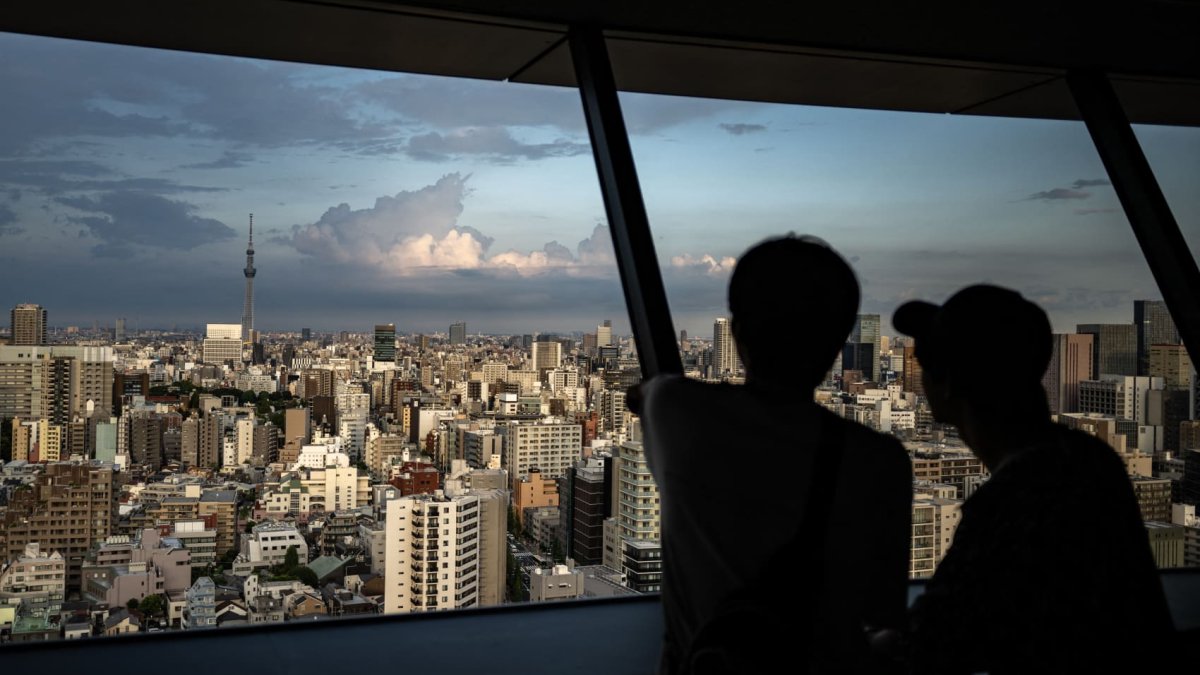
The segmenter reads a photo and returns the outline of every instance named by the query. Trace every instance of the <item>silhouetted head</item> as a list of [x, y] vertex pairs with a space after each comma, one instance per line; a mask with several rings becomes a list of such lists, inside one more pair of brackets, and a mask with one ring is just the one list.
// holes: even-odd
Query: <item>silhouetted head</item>
[[789, 236], [763, 241], [741, 256], [731, 278], [728, 298], [734, 337], [749, 379], [760, 381], [795, 382], [806, 388], [814, 388], [829, 370], [854, 325], [859, 302], [859, 285], [849, 265], [825, 243], [813, 237]]
[[[924, 386], [935, 420], [962, 425], [965, 413], [977, 419], [1005, 415], [1025, 415], [1049, 416], [1041, 381], [1052, 355], [1052, 335], [1049, 320], [1043, 310], [1014, 291], [991, 285], [976, 285], [960, 290], [942, 305], [919, 301], [903, 304], [894, 314], [893, 325], [897, 330], [915, 338], [916, 355], [921, 366]], [[995, 351], [987, 346], [993, 336], [1003, 340], [1003, 349]]]

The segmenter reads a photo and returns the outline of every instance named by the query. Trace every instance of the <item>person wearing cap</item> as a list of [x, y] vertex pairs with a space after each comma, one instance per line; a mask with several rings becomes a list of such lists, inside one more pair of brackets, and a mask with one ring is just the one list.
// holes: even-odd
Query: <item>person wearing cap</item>
[[[991, 476], [964, 504], [953, 544], [910, 611], [907, 651], [914, 673], [1113, 672], [1162, 660], [1174, 632], [1138, 506], [1125, 466], [1114, 450], [1097, 438], [1053, 422], [1041, 380], [1052, 356], [1052, 332], [1045, 312], [1015, 291], [978, 284], [959, 291], [942, 305], [911, 301], [896, 310], [892, 326], [913, 338], [933, 419], [957, 426], [962, 439], [983, 462]], [[986, 367], [979, 347], [987, 337], [1003, 346], [988, 352]]]
[[[908, 455], [897, 440], [836, 416], [815, 404], [812, 391], [824, 380], [855, 323], [860, 290], [852, 270], [838, 254], [818, 240], [789, 236], [763, 242], [742, 255], [731, 278], [728, 295], [733, 337], [746, 372], [745, 385], [707, 383], [679, 376], [658, 376], [641, 385], [630, 408], [642, 415], [645, 453], [660, 492], [663, 559], [662, 601], [666, 627], [661, 673], [698, 672], [699, 636], [713, 634], [714, 617], [726, 617], [730, 600], [746, 597], [763, 605], [757, 630], [738, 629], [763, 643], [749, 651], [753, 662], [777, 664], [776, 655], [795, 666], [800, 657], [815, 663], [817, 672], [864, 672], [870, 656], [865, 633], [868, 629], [903, 626], [906, 608], [912, 472]], [[832, 493], [832, 503], [818, 503], [825, 515], [809, 519], [825, 546], [795, 537], [811, 497]], [[754, 672], [755, 664], [724, 662], [720, 672]], [[798, 630], [796, 618], [807, 611], [817, 618]], [[804, 658], [797, 655], [800, 642], [817, 646]], [[817, 557], [814, 578], [802, 572]], [[791, 556], [789, 542], [800, 552]], [[775, 623], [772, 611], [785, 619]]]

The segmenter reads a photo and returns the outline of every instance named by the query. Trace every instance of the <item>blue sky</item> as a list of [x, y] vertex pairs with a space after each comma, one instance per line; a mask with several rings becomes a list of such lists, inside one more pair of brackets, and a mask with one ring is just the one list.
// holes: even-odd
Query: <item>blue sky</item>
[[[248, 213], [256, 214], [256, 324], [263, 329], [366, 330], [376, 322], [395, 322], [401, 331], [444, 330], [451, 321], [466, 320], [471, 332], [583, 331], [610, 317], [621, 331], [627, 324], [579, 101], [574, 90], [246, 60], [0, 34], [0, 246], [0, 303], [39, 302], [57, 325], [111, 324], [117, 316], [143, 327], [239, 321]], [[895, 113], [623, 94], [622, 99], [677, 328], [705, 336], [722, 308], [731, 259], [763, 237], [792, 231], [824, 237], [854, 263], [864, 287], [863, 310], [888, 315], [905, 298], [943, 299], [957, 287], [983, 280], [1013, 286], [1044, 305], [1060, 331], [1084, 321], [1130, 322], [1133, 299], [1159, 296], [1081, 123]], [[1200, 241], [1200, 199], [1193, 192], [1200, 165], [1200, 132], [1149, 126], [1138, 131], [1193, 250]]]

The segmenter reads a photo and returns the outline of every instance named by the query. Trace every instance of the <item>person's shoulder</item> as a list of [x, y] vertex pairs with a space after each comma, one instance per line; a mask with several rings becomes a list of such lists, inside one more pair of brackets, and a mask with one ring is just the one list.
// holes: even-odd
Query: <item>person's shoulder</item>
[[719, 401], [729, 396], [731, 387], [727, 385], [702, 382], [682, 375], [669, 374], [656, 376], [643, 382], [640, 387], [644, 402], [649, 408], [660, 407], [665, 403], [672, 405], [709, 401]]

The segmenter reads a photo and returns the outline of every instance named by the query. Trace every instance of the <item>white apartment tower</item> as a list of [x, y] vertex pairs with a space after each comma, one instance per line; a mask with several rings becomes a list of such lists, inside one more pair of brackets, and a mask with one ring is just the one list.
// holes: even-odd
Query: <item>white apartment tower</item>
[[532, 468], [538, 468], [544, 477], [555, 478], [565, 475], [582, 455], [582, 428], [580, 424], [568, 423], [558, 418], [550, 418], [534, 423], [511, 423], [508, 428], [505, 446], [506, 465], [510, 478], [529, 474]]
[[385, 613], [423, 612], [477, 606], [480, 600], [480, 566], [485, 554], [481, 550], [481, 499], [474, 495], [447, 496], [441, 491], [434, 495], [416, 495], [388, 501], [385, 529]]

